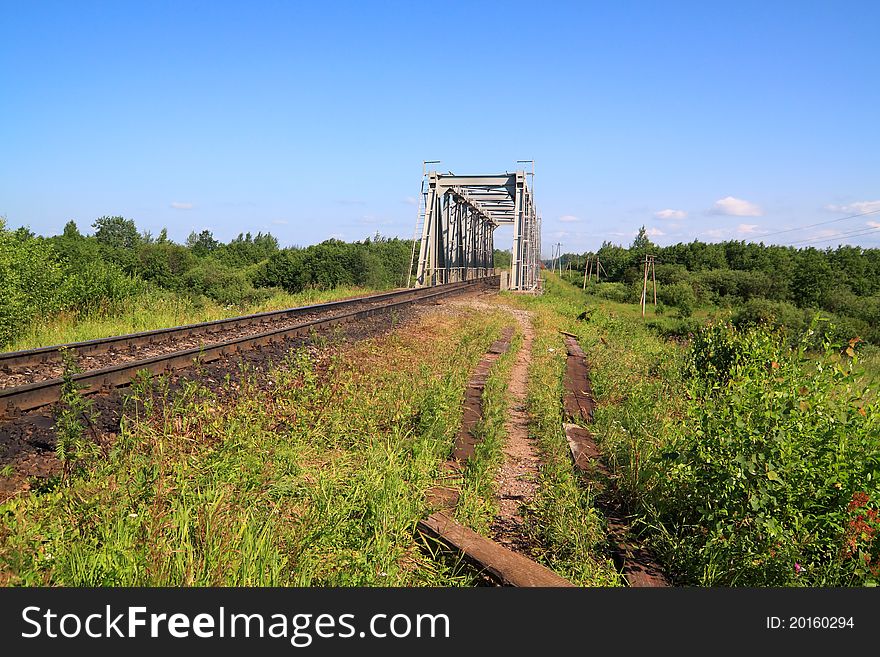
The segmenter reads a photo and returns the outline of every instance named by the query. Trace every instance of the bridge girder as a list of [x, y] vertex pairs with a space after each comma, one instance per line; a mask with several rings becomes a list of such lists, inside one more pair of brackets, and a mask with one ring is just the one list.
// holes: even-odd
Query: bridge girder
[[524, 171], [494, 175], [466, 175], [442, 174], [433, 171], [425, 173], [422, 190], [424, 206], [422, 233], [415, 286], [421, 287], [487, 276], [494, 274], [494, 230], [501, 225], [514, 225], [511, 289], [523, 291], [535, 290], [538, 286], [540, 253], [540, 222]]

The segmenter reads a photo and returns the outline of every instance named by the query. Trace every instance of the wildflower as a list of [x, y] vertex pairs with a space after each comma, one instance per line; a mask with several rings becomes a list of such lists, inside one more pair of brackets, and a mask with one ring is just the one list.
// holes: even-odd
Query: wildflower
[[795, 571], [798, 575], [802, 572], [803, 568], [800, 563], [796, 562], [794, 565]]
[[848, 507], [848, 511], [853, 511], [859, 508], [864, 507], [868, 503], [870, 499], [868, 495], [864, 492], [857, 492], [853, 494], [853, 495]]

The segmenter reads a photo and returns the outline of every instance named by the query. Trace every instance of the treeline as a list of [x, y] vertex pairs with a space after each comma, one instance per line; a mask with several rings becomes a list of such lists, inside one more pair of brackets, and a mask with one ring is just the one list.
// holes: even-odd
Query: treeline
[[93, 234], [84, 236], [74, 221], [69, 221], [61, 235], [41, 238], [26, 228], [8, 230], [0, 218], [0, 346], [11, 342], [16, 334], [32, 322], [63, 311], [82, 315], [98, 312], [112, 313], [115, 306], [138, 295], [165, 291], [193, 298], [210, 299], [220, 304], [244, 308], [264, 300], [279, 289], [294, 293], [309, 288], [329, 288], [342, 285], [355, 285], [381, 289], [406, 285], [413, 242], [378, 235], [352, 244], [332, 239], [309, 247], [280, 248], [277, 238], [267, 233], [244, 233], [227, 243], [220, 242], [207, 230], [191, 234], [183, 245], [171, 241], [165, 229], [157, 236], [139, 230], [133, 220], [117, 216], [99, 218], [92, 224]]
[[[713, 306], [732, 309], [734, 323], [741, 325], [764, 323], [800, 331], [809, 326], [818, 310], [827, 318], [838, 338], [858, 337], [880, 345], [880, 249], [866, 249], [855, 246], [840, 246], [833, 249], [799, 248], [732, 241], [717, 243], [690, 242], [663, 247], [652, 244], [643, 227], [629, 247], [616, 246], [606, 241], [595, 254], [564, 254], [561, 259], [563, 271], [571, 264], [583, 277], [584, 264], [588, 256], [601, 262], [600, 281], [590, 286], [593, 293], [613, 300], [636, 303], [640, 302], [644, 280], [644, 262], [646, 254], [655, 255], [655, 269], [661, 313], [666, 306], [676, 307], [681, 317], [687, 318], [699, 307]], [[651, 277], [648, 273], [649, 296], [653, 294]]]

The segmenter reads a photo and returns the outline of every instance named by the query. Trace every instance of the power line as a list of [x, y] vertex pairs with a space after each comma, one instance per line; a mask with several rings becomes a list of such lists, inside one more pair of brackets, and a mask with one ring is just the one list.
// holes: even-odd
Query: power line
[[880, 208], [868, 211], [862, 213], [854, 214], [830, 220], [783, 230], [760, 234], [760, 238], [801, 230], [818, 226], [825, 225], [851, 219], [875, 214], [880, 213]]
[[849, 237], [853, 237], [870, 234], [876, 231], [880, 230], [880, 226], [877, 226], [869, 228], [862, 228], [854, 231], [850, 231], [830, 236], [816, 237], [799, 240], [780, 245], [783, 246], [792, 246], [800, 244], [820, 243], [824, 241], [832, 241], [839, 238]]

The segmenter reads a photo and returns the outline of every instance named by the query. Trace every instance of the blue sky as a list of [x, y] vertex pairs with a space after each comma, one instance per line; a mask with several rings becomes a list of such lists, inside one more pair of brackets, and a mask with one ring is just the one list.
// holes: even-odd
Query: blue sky
[[[543, 218], [545, 255], [558, 240], [571, 253], [597, 248], [603, 240], [627, 244], [643, 223], [659, 245], [691, 240], [762, 239], [761, 235], [880, 208], [880, 2], [769, 2], [436, 3], [16, 2], [3, 1], [0, 45], [0, 212], [11, 226], [27, 225], [40, 234], [55, 234], [72, 218], [86, 231], [97, 216], [122, 214], [156, 235], [165, 225], [179, 242], [192, 230], [207, 228], [224, 241], [241, 232], [271, 231], [284, 244], [311, 244], [332, 236], [352, 240], [375, 234], [412, 236], [422, 159], [440, 159], [440, 169], [461, 173], [514, 170], [518, 159], [536, 160], [535, 195]], [[880, 230], [848, 239], [833, 235], [880, 226], [879, 213], [766, 237], [767, 242], [835, 245], [839, 241], [880, 247]], [[511, 229], [498, 229], [496, 246], [510, 246]]]

